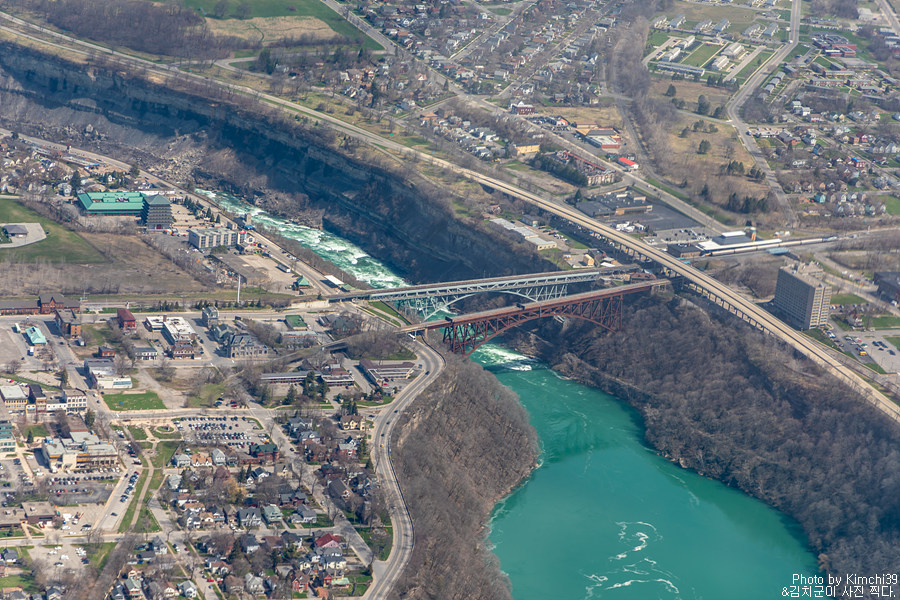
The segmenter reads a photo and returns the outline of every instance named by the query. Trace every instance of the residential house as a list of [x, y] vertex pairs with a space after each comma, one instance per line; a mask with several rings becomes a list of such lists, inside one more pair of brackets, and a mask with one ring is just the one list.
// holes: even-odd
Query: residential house
[[240, 537], [240, 546], [242, 551], [246, 554], [251, 554], [259, 550], [260, 546], [258, 541], [254, 535], [250, 534]]
[[237, 521], [241, 527], [250, 528], [259, 527], [262, 523], [262, 516], [260, 510], [254, 507], [249, 508], [243, 508], [237, 511]]

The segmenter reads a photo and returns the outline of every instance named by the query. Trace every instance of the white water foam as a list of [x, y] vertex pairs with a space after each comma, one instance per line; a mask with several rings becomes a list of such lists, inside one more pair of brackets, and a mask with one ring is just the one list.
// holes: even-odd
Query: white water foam
[[224, 208], [239, 215], [250, 214], [255, 222], [266, 227], [277, 229], [282, 236], [297, 242], [330, 261], [356, 278], [378, 288], [407, 286], [405, 281], [393, 273], [384, 265], [357, 246], [326, 231], [303, 226], [272, 215], [260, 208], [246, 203], [230, 194], [205, 190], [196, 190], [201, 194], [212, 199]]

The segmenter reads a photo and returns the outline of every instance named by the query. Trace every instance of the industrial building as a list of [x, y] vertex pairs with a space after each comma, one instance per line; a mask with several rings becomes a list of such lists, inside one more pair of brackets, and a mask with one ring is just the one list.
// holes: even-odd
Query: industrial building
[[828, 322], [831, 294], [831, 290], [828, 285], [816, 277], [820, 270], [810, 265], [793, 265], [779, 269], [774, 300], [774, 307], [784, 315], [787, 322], [798, 329], [804, 330], [823, 325]]

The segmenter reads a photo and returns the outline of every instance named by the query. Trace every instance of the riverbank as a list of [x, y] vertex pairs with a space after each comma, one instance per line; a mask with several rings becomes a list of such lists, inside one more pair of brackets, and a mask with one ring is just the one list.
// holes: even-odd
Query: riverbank
[[627, 306], [622, 331], [607, 336], [588, 325], [571, 321], [562, 327], [550, 322], [539, 324], [529, 332], [519, 332], [507, 341], [541, 358], [561, 374], [620, 398], [640, 412], [648, 444], [671, 462], [752, 495], [797, 521], [821, 567], [832, 573], [860, 573], [896, 572], [900, 561], [900, 463], [895, 450], [900, 440], [898, 429], [858, 397], [811, 364], [752, 329], [710, 308], [702, 308], [683, 298], [648, 298]]

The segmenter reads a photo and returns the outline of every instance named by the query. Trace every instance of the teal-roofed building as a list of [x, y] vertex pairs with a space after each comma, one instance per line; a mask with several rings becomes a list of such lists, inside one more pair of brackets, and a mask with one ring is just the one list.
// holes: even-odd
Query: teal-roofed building
[[143, 212], [145, 195], [140, 192], [102, 192], [100, 193], [82, 193], [78, 195], [77, 202], [84, 214], [100, 216], [140, 216]]
[[0, 452], [15, 452], [15, 441], [13, 434], [12, 424], [9, 420], [0, 420]]
[[24, 334], [26, 338], [31, 345], [44, 345], [48, 342], [45, 337], [39, 328], [35, 326], [32, 326], [25, 330]]

